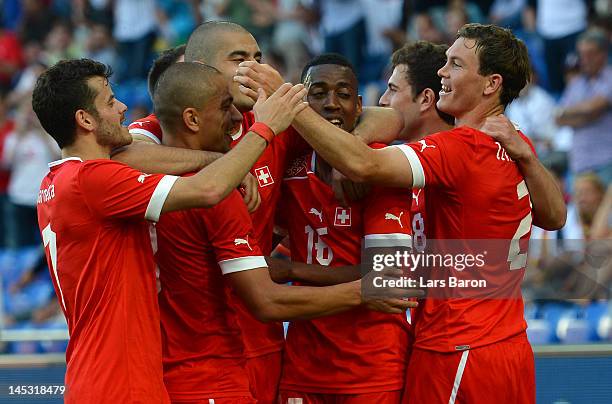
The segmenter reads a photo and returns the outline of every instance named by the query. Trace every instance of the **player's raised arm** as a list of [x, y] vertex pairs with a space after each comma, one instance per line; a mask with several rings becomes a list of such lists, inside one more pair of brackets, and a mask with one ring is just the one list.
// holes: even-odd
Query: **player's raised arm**
[[327, 121], [310, 108], [306, 108], [296, 116], [292, 125], [315, 150], [333, 167], [355, 182], [365, 182], [394, 187], [412, 187], [412, 170], [409, 162], [401, 151], [394, 146], [376, 150], [370, 148], [362, 141]]
[[286, 83], [267, 99], [263, 91], [254, 107], [256, 122], [251, 128], [243, 140], [233, 149], [224, 156], [203, 169], [193, 176], [178, 178], [172, 188], [164, 204], [162, 212], [197, 207], [203, 207], [212, 206], [224, 199], [242, 180], [263, 151], [269, 141], [273, 141], [273, 137], [288, 127], [294, 116], [306, 106], [302, 100], [306, 92], [301, 84], [294, 86]]
[[499, 142], [511, 158], [515, 161], [524, 177], [532, 201], [533, 219], [533, 224], [546, 230], [557, 230], [564, 226], [567, 215], [567, 210], [563, 195], [555, 179], [551, 174], [541, 163], [527, 142], [523, 140], [510, 121], [502, 115], [487, 117], [481, 130], [489, 135]]

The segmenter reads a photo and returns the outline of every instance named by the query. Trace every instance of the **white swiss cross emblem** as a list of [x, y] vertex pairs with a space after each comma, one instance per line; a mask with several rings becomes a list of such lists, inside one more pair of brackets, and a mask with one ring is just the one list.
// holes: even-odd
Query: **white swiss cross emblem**
[[351, 208], [337, 207], [336, 207], [334, 223], [334, 226], [340, 226], [340, 227], [344, 226], [346, 227], [351, 226]]
[[255, 169], [255, 174], [257, 178], [260, 187], [264, 187], [273, 184], [274, 182], [273, 178], [267, 165], [262, 167], [258, 168]]

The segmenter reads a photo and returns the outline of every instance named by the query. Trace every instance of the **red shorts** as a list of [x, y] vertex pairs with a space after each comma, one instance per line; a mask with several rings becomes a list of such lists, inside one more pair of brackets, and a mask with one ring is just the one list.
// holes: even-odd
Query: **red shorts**
[[354, 394], [326, 394], [298, 392], [289, 390], [281, 390], [279, 394], [279, 404], [374, 404], [396, 404], [400, 403], [401, 391], [381, 392], [376, 393]]
[[414, 348], [408, 365], [405, 389], [402, 404], [466, 404], [517, 404], [535, 404], [535, 372], [533, 352], [525, 334], [520, 335], [503, 341], [475, 349], [448, 353], [443, 353]]
[[257, 357], [247, 359], [245, 368], [250, 384], [251, 393], [256, 400], [258, 404], [276, 404], [282, 366], [282, 350]]
[[214, 398], [203, 399], [184, 401], [172, 401], [172, 404], [255, 404], [258, 402], [251, 397], [227, 397], [225, 398]]

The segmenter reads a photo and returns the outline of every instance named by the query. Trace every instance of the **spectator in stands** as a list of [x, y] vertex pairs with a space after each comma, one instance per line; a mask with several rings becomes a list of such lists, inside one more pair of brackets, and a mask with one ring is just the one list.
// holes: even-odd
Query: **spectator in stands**
[[467, 12], [465, 8], [461, 6], [454, 6], [448, 8], [445, 15], [446, 43], [450, 45], [455, 41], [458, 30], [464, 25], [470, 22]]
[[393, 50], [392, 42], [385, 35], [385, 33], [399, 24], [401, 18], [401, 14], [403, 3], [401, 0], [387, 0], [383, 1], [371, 0], [362, 0], [362, 6], [364, 10], [367, 38], [365, 59], [361, 69], [362, 81], [360, 84], [367, 84], [368, 82], [384, 80], [383, 75], [385, 68], [388, 64]]
[[157, 16], [159, 23], [161, 36], [165, 41], [167, 46], [172, 47], [187, 42], [189, 36], [199, 20], [199, 13], [197, 9], [197, 1], [171, 0], [157, 0]]
[[[0, 166], [0, 248], [5, 248], [7, 245], [7, 223], [8, 219], [7, 210], [8, 199], [7, 192], [10, 175], [10, 171], [4, 167]], [[6, 137], [14, 130], [14, 122], [8, 115], [5, 92], [0, 91], [0, 156], [2, 156], [4, 151], [4, 144]]]
[[540, 159], [545, 159], [550, 153], [555, 152], [563, 153], [564, 158], [571, 147], [572, 137], [572, 132], [571, 128], [565, 127], [559, 127], [556, 123], [554, 114], [556, 107], [556, 103], [553, 97], [540, 86], [537, 81], [538, 77], [533, 69], [530, 83], [522, 90], [519, 98], [515, 100], [506, 108], [505, 115], [512, 121], [519, 126], [522, 131], [531, 138], [534, 143], [538, 155]]
[[513, 31], [522, 28], [522, 12], [527, 2], [526, 0], [495, 0], [490, 8], [489, 21], [494, 24], [512, 29]]
[[54, 20], [50, 7], [48, 6], [48, 2], [37, 0], [23, 0], [21, 3], [21, 13], [19, 26], [18, 30], [20, 39], [23, 43], [27, 43], [31, 41], [42, 43], [52, 27]]
[[537, 32], [544, 40], [544, 56], [547, 68], [549, 89], [553, 94], [558, 96], [564, 90], [563, 73], [562, 69], [566, 56], [574, 50], [578, 36], [587, 28], [588, 9], [586, 0], [565, 0], [560, 7], [559, 0], [528, 0], [528, 6], [524, 12], [524, 18], [525, 30]]
[[291, 82], [299, 82], [302, 68], [309, 58], [308, 45], [309, 41], [309, 34], [307, 23], [309, 14], [307, 9], [302, 5], [300, 0], [279, 0], [274, 15], [276, 22], [272, 38], [272, 48], [275, 53], [283, 56], [287, 74], [286, 79]]
[[52, 29], [45, 38], [43, 56], [44, 63], [49, 66], [53, 65], [59, 61], [65, 59], [71, 59], [79, 56], [72, 45], [72, 27], [69, 22], [61, 20], [57, 20], [53, 25]]
[[43, 178], [48, 171], [48, 163], [59, 158], [59, 150], [56, 144], [42, 128], [32, 109], [31, 99], [26, 98], [19, 107], [14, 130], [6, 139], [4, 146], [3, 162], [6, 167], [10, 167], [12, 172], [8, 187], [8, 194], [11, 205], [10, 227], [12, 234], [12, 247], [17, 248], [41, 244], [36, 211], [36, 205], [40, 184]]
[[8, 105], [12, 108], [16, 107], [21, 104], [23, 100], [29, 97], [34, 87], [35, 82], [39, 75], [45, 70], [47, 66], [43, 61], [43, 49], [40, 43], [33, 41], [25, 44], [24, 48], [25, 66], [22, 71], [7, 99]]
[[360, 70], [365, 53], [365, 46], [366, 37], [365, 24], [363, 10], [359, 0], [319, 0], [314, 2], [316, 3], [320, 14], [320, 26], [323, 37], [324, 45], [324, 52], [333, 52], [341, 54], [349, 60], [358, 73]]
[[156, 28], [157, 24], [155, 0], [114, 0], [114, 27], [113, 34], [118, 46], [118, 54], [120, 65], [116, 75], [118, 81], [135, 80], [141, 80], [145, 77], [153, 57], [152, 52], [154, 42], [156, 38]]
[[105, 25], [98, 23], [94, 23], [89, 27], [83, 57], [98, 61], [107, 65], [116, 70], [118, 66], [117, 55], [109, 30]]
[[571, 126], [574, 130], [573, 144], [570, 150], [570, 168], [572, 173], [577, 174], [588, 171], [595, 171], [604, 183], [608, 184], [612, 182], [612, 67], [608, 63], [608, 51], [609, 43], [605, 35], [600, 30], [591, 30], [581, 36], [578, 45], [580, 74], [571, 81], [565, 91], [560, 102], [561, 108], [558, 112], [557, 119], [557, 124]]
[[[577, 177], [574, 186], [574, 201], [575, 201], [578, 224], [585, 240], [591, 240], [591, 227], [596, 213], [602, 203], [606, 188], [599, 177], [592, 173], [586, 173]], [[568, 211], [568, 225], [570, 219]]]
[[16, 36], [11, 32], [0, 27], [0, 87], [5, 90], [9, 89], [13, 79], [17, 76], [20, 70], [23, 66], [23, 57], [21, 44]]

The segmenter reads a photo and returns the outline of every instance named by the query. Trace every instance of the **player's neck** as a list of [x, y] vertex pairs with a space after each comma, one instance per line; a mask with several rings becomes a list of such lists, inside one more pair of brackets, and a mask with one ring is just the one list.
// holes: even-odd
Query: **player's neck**
[[75, 143], [62, 149], [61, 152], [62, 159], [73, 157], [78, 157], [84, 161], [88, 160], [101, 159], [110, 159], [110, 148], [98, 145], [97, 143], [93, 144], [89, 144], [89, 142], [75, 142]]
[[[181, 134], [176, 134], [168, 135], [164, 132], [163, 143], [166, 146], [187, 149], [193, 149], [198, 150], [200, 146], [196, 145], [191, 145], [189, 141], [185, 140], [190, 136], [181, 136]], [[190, 137], [193, 138], [193, 136]]]
[[[454, 126], [447, 123], [438, 116], [435, 117], [437, 118], [426, 121], [422, 126], [419, 131], [421, 138], [431, 134], [437, 133], [439, 132], [451, 130]], [[419, 140], [421, 139], [416, 139]]]
[[490, 116], [493, 116], [501, 114], [504, 112], [504, 107], [500, 104], [490, 105], [492, 104], [480, 104], [471, 111], [469, 111], [461, 117], [457, 117], [455, 126], [467, 126], [476, 129], [480, 129], [484, 123], [485, 119]]

